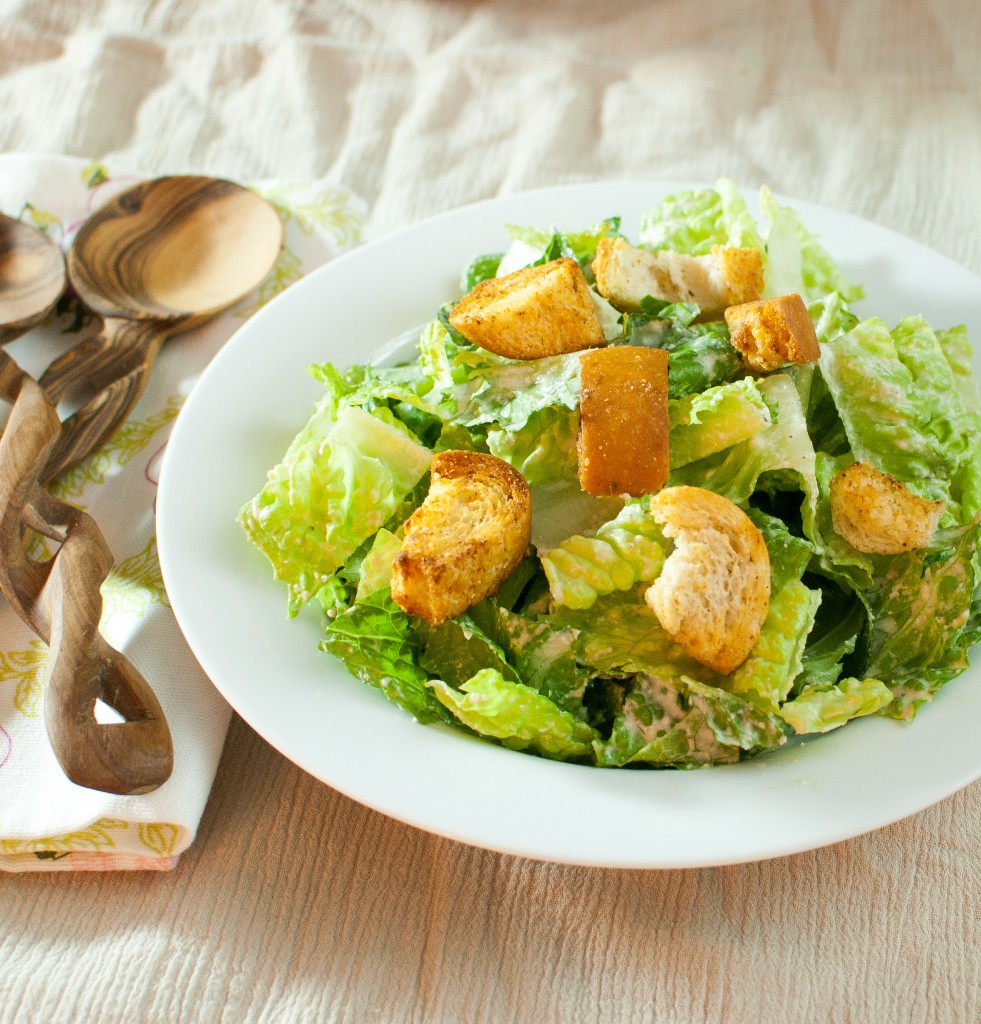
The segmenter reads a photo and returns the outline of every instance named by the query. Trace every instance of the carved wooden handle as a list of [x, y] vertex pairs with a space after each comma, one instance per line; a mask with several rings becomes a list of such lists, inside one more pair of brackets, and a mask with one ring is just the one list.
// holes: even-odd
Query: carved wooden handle
[[[41, 484], [62, 431], [58, 416], [41, 387], [4, 352], [0, 351], [0, 394], [13, 405], [0, 442], [0, 588], [21, 617], [50, 646], [50, 668], [45, 700], [45, 720], [53, 749], [67, 776], [79, 785], [120, 794], [146, 793], [160, 786], [172, 774], [173, 744], [162, 708], [147, 682], [99, 633], [102, 604], [100, 590], [114, 559], [95, 521], [84, 512], [53, 497]], [[60, 545], [53, 557], [44, 562], [32, 558], [27, 549], [28, 531], [32, 529]], [[120, 723], [102, 724], [94, 718], [97, 698], [123, 718]]]
[[101, 333], [71, 348], [49, 365], [38, 381], [53, 407], [80, 388], [84, 388], [83, 405], [62, 422], [61, 432], [54, 446], [41, 478], [44, 483], [103, 445], [127, 416], [142, 395], [159, 352], [166, 338], [185, 328], [182, 322], [137, 321], [106, 319]]

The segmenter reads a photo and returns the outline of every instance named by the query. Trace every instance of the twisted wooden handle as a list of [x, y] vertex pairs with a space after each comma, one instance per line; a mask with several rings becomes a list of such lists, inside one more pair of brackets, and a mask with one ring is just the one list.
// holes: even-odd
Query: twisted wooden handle
[[186, 322], [133, 321], [107, 318], [99, 335], [87, 339], [68, 350], [48, 366], [38, 381], [53, 407], [80, 387], [84, 388], [84, 404], [65, 419], [41, 477], [46, 482], [103, 445], [127, 416], [144, 392], [157, 356], [165, 340], [173, 334], [186, 328]]
[[[113, 565], [113, 557], [95, 521], [84, 512], [53, 497], [41, 484], [62, 431], [57, 412], [40, 386], [5, 353], [0, 350], [0, 394], [13, 405], [0, 442], [0, 588], [19, 615], [50, 647], [50, 668], [45, 700], [45, 720], [53, 749], [67, 776], [79, 785], [119, 794], [145, 793], [158, 787], [170, 776], [173, 765], [173, 742], [162, 708], [150, 687], [133, 666], [98, 633], [102, 607], [100, 588]], [[29, 531], [33, 530], [60, 544], [52, 559], [40, 562], [28, 554]], [[123, 718], [120, 723], [102, 724], [94, 718], [97, 698]]]

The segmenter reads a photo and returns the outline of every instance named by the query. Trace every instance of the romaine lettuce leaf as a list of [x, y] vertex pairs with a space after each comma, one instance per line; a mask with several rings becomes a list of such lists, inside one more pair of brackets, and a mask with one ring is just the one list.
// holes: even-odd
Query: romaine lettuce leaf
[[640, 581], [650, 582], [660, 573], [668, 546], [658, 523], [640, 503], [630, 503], [615, 518], [599, 527], [594, 536], [573, 535], [540, 556], [553, 599], [559, 605], [575, 609], [589, 609], [599, 596], [618, 590], [628, 590]]
[[805, 226], [796, 210], [779, 204], [768, 187], [764, 186], [760, 192], [760, 208], [769, 225], [766, 243], [765, 280], [764, 295], [774, 296], [797, 292], [807, 301], [817, 299], [831, 292], [836, 292], [848, 303], [863, 297], [863, 289], [850, 281], [832, 258]]
[[970, 519], [977, 510], [976, 479], [979, 427], [978, 414], [966, 406], [938, 337], [921, 317], [908, 317], [891, 332], [881, 319], [871, 318], [823, 345], [819, 367], [838, 408], [853, 456], [906, 483], [915, 492], [928, 499], [947, 501], [951, 511], [961, 523]]
[[864, 669], [865, 674], [879, 678], [892, 688], [895, 697], [887, 712], [890, 716], [911, 720], [920, 706], [931, 699], [940, 687], [969, 666], [968, 649], [981, 638], [981, 610], [973, 599], [979, 582], [975, 558], [978, 536], [978, 523], [950, 531], [949, 548], [911, 551], [885, 560], [885, 570], [865, 597], [871, 612], [870, 659]]
[[426, 685], [427, 675], [418, 664], [418, 653], [409, 618], [391, 599], [388, 588], [375, 592], [327, 622], [321, 649], [339, 658], [353, 675], [365, 682], [382, 690], [389, 698], [423, 723], [454, 721]]
[[531, 487], [576, 476], [578, 464], [577, 441], [579, 430], [579, 412], [562, 406], [548, 406], [531, 412], [522, 427], [509, 429], [498, 425], [489, 426], [486, 433], [486, 441], [489, 452], [506, 461], [520, 472]]
[[374, 416], [355, 406], [345, 407], [333, 418], [333, 400], [324, 400], [290, 446], [281, 462], [271, 470], [264, 488], [240, 511], [238, 520], [251, 540], [269, 558], [275, 577], [288, 585], [290, 612], [294, 613], [314, 596], [339, 566], [392, 515], [400, 503], [430, 468], [431, 451], [413, 439], [393, 417]]
[[355, 599], [362, 600], [370, 594], [391, 585], [393, 562], [401, 546], [401, 540], [397, 535], [382, 527], [376, 532], [370, 547], [361, 564]]
[[509, 681], [494, 669], [484, 669], [456, 689], [439, 679], [431, 680], [427, 685], [442, 704], [461, 722], [478, 734], [498, 739], [505, 746], [519, 750], [530, 750], [545, 757], [560, 760], [577, 760], [592, 759], [592, 742], [599, 737], [592, 727], [557, 707], [553, 702], [533, 688], [521, 683]]
[[872, 678], [847, 678], [836, 684], [806, 686], [798, 696], [782, 705], [778, 712], [781, 718], [791, 726], [797, 734], [824, 733], [840, 727], [855, 718], [876, 713], [889, 705], [893, 698], [891, 690], [880, 680]]
[[714, 188], [687, 191], [668, 196], [644, 213], [640, 221], [639, 241], [642, 246], [655, 251], [664, 249], [691, 255], [702, 255], [710, 252], [714, 244], [764, 249], [763, 239], [745, 201], [731, 180], [720, 179]]
[[802, 495], [800, 510], [805, 535], [812, 539], [818, 496], [818, 488], [815, 473], [815, 453], [809, 437], [803, 408], [793, 380], [788, 374], [778, 373], [758, 380], [756, 385], [770, 409], [775, 412], [772, 424], [751, 437], [716, 454], [672, 470], [669, 484], [685, 484], [707, 488], [723, 495], [739, 505], [745, 504], [761, 484], [761, 478], [765, 473], [767, 488], [784, 491], [800, 491]]
[[665, 679], [654, 676], [637, 678], [614, 725], [610, 739], [594, 743], [598, 765], [611, 767], [642, 763], [663, 767], [691, 768], [710, 763], [725, 763], [739, 760], [741, 750], [751, 755], [785, 743], [786, 735], [779, 719], [750, 700], [686, 677]]
[[589, 671], [578, 662], [576, 655], [578, 631], [571, 628], [556, 628], [547, 620], [533, 620], [517, 614], [500, 612], [500, 620], [510, 661], [514, 664], [522, 681], [553, 701], [559, 708], [585, 720], [587, 715], [583, 700], [590, 676]]
[[752, 437], [771, 425], [773, 421], [768, 404], [752, 379], [747, 377], [733, 383], [721, 385], [669, 402], [670, 444], [670, 466], [676, 469], [714, 454]]
[[801, 671], [803, 654], [807, 638], [813, 626], [821, 598], [820, 592], [811, 589], [797, 581], [790, 581], [771, 596], [768, 612], [758, 640], [746, 660], [732, 672], [729, 678], [729, 689], [736, 694], [754, 695], [765, 708], [774, 712], [789, 694], [796, 678]]
[[641, 301], [640, 311], [623, 316], [623, 343], [664, 349], [669, 352], [668, 393], [670, 398], [679, 399], [713, 386], [726, 383], [744, 375], [745, 369], [741, 357], [731, 343], [728, 329], [724, 321], [694, 322], [699, 312], [698, 306], [690, 303], [670, 303], [648, 296]]

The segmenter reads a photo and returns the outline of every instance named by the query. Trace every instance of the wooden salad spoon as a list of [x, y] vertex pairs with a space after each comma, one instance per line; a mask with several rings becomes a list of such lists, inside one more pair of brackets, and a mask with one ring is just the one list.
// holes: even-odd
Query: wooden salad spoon
[[[69, 779], [83, 785], [115, 793], [142, 793], [158, 787], [172, 773], [173, 747], [165, 716], [155, 695], [133, 666], [103, 639], [97, 628], [102, 609], [99, 588], [112, 566], [112, 556], [94, 520], [83, 511], [58, 500], [41, 485], [41, 472], [61, 428], [60, 418], [36, 381], [5, 351], [0, 351], [0, 396], [12, 406], [0, 440], [0, 587], [9, 604], [50, 648], [48, 677], [45, 688], [45, 719], [54, 752]], [[54, 309], [68, 282], [61, 248], [32, 226], [0, 214], [0, 344], [10, 342], [40, 323]], [[61, 545], [50, 559], [35, 559], [30, 553], [30, 536], [33, 531]], [[95, 709], [98, 698], [117, 710], [123, 721], [107, 727], [96, 722]]]
[[67, 261], [70, 282], [84, 304], [104, 318], [102, 333], [70, 349], [50, 365], [39, 380], [53, 406], [85, 389], [80, 407], [66, 418], [44, 473], [46, 480], [105, 442], [141, 397], [162, 343], [172, 335], [191, 330], [237, 302], [255, 288], [271, 269], [283, 244], [283, 224], [272, 206], [250, 189], [219, 178], [179, 175], [147, 180], [120, 193], [90, 216], [77, 233]]
[[[173, 743], [162, 707], [145, 679], [98, 633], [102, 607], [100, 588], [113, 564], [112, 555], [92, 516], [54, 497], [43, 485], [60, 470], [84, 457], [109, 436], [142, 394], [157, 352], [167, 336], [196, 326], [238, 300], [260, 282], [272, 265], [282, 244], [282, 225], [276, 212], [257, 196], [236, 185], [215, 179], [182, 177], [152, 180], [120, 194], [81, 228], [68, 263], [72, 283], [81, 298], [106, 319], [102, 336], [84, 341], [53, 362], [37, 382], [0, 350], [0, 396], [13, 404], [0, 443], [0, 587], [13, 608], [49, 646], [49, 671], [45, 691], [45, 720], [52, 747], [66, 775], [79, 785], [119, 794], [142, 794], [158, 788], [173, 772]], [[43, 318], [45, 312], [11, 304], [6, 315], [0, 306], [0, 339], [9, 340]], [[67, 395], [75, 396], [81, 381], [96, 394], [62, 423], [55, 406]], [[52, 558], [34, 558], [29, 542], [32, 531], [60, 544]], [[119, 722], [99, 722], [96, 714], [99, 701], [116, 712]]]
[[60, 248], [44, 234], [30, 225], [0, 213], [0, 344], [11, 342], [41, 322], [54, 308], [67, 286], [65, 262]]

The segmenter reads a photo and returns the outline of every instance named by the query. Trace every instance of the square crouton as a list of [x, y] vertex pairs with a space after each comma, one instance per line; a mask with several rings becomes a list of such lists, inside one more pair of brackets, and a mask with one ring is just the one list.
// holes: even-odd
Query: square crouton
[[654, 252], [633, 246], [622, 239], [600, 239], [592, 266], [597, 284], [597, 290], [617, 308], [629, 312], [638, 310], [643, 299], [648, 296], [670, 302], [693, 302], [699, 306], [701, 319], [719, 318], [727, 306], [758, 299], [763, 289], [763, 265], [761, 252], [754, 248], [714, 246], [709, 254], [694, 256], [666, 250]]
[[769, 372], [789, 363], [808, 363], [817, 360], [820, 354], [819, 342], [802, 297], [795, 292], [784, 296], [731, 306], [725, 310], [725, 319], [730, 331], [732, 344], [741, 354], [745, 363], [750, 369], [760, 372]]
[[502, 277], [482, 281], [455, 305], [449, 316], [451, 325], [472, 343], [506, 358], [529, 360], [605, 345], [605, 336], [586, 280], [578, 263], [572, 258], [561, 258], [541, 265], [524, 268]]
[[652, 494], [664, 486], [669, 474], [668, 359], [667, 351], [637, 346], [611, 346], [581, 354], [580, 431], [578, 441], [578, 468], [580, 484], [584, 491], [597, 496]]

